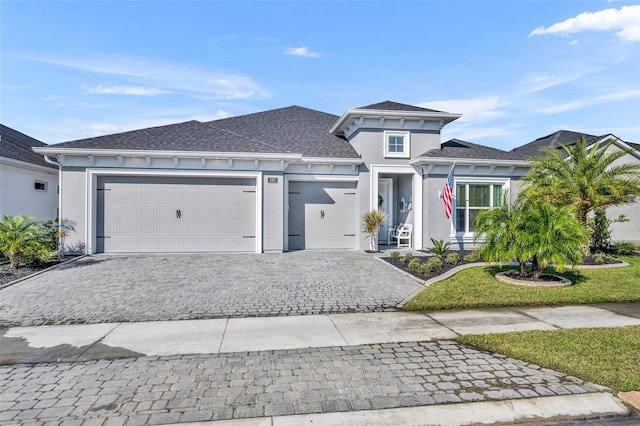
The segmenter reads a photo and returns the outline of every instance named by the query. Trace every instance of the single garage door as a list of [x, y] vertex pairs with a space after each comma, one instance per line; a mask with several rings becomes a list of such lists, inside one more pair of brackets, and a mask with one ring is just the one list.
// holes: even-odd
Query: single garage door
[[97, 251], [107, 253], [130, 252], [254, 252], [256, 248], [256, 202], [255, 179], [247, 178], [179, 178], [104, 176], [97, 179]]
[[288, 250], [314, 249], [355, 249], [356, 237], [356, 182], [312, 182], [290, 181], [289, 186], [288, 242]]

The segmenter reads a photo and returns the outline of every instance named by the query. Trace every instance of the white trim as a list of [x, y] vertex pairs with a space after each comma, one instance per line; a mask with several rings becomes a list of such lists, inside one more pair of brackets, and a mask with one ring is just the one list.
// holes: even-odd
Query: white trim
[[422, 250], [423, 214], [423, 177], [420, 170], [408, 165], [393, 165], [373, 164], [369, 166], [370, 172], [370, 182], [369, 211], [373, 209], [377, 206], [378, 180], [380, 174], [408, 174], [413, 175], [412, 183], [413, 211], [413, 216], [414, 220], [412, 238], [412, 248], [418, 250]]
[[[511, 195], [511, 185], [512, 181], [511, 178], [469, 177], [458, 177], [454, 175], [454, 197], [456, 193], [458, 184], [490, 184], [488, 185], [502, 184], [503, 194], [507, 192]], [[472, 232], [466, 232], [467, 227], [468, 229], [467, 223], [465, 223], [465, 232], [461, 232], [457, 232], [454, 226], [454, 222], [457, 214], [457, 209], [455, 197], [454, 198], [454, 202], [452, 208], [452, 214], [450, 220], [450, 238], [452, 242], [461, 240], [466, 243], [473, 242], [476, 234]], [[494, 197], [492, 191], [490, 193], [490, 197]], [[465, 220], [468, 220], [468, 216], [465, 215]], [[491, 205], [488, 209], [492, 209]]]
[[58, 168], [52, 168], [23, 161], [10, 158], [6, 157], [0, 157], [0, 164], [4, 164], [10, 166], [46, 173], [53, 175], [57, 175], [59, 172]]
[[119, 156], [153, 157], [174, 158], [172, 157], [185, 158], [199, 158], [204, 157], [208, 159], [224, 158], [241, 159], [257, 159], [278, 161], [283, 160], [293, 161], [302, 159], [302, 154], [266, 153], [236, 152], [191, 151], [173, 150], [138, 150], [116, 149], [96, 149], [74, 148], [38, 147], [32, 149], [38, 153], [52, 155], [60, 154], [65, 155], [92, 156]]
[[263, 245], [263, 222], [262, 218], [263, 208], [263, 185], [262, 172], [209, 171], [195, 170], [191, 171], [173, 170], [151, 170], [131, 169], [127, 170], [117, 169], [87, 169], [86, 170], [86, 202], [85, 217], [86, 229], [85, 233], [86, 249], [87, 254], [95, 254], [96, 246], [97, 208], [97, 198], [96, 194], [97, 180], [98, 176], [150, 176], [173, 177], [190, 177], [213, 178], [217, 177], [236, 178], [251, 178], [255, 179], [256, 194], [256, 234], [255, 253], [261, 253]]
[[[384, 131], [384, 142], [383, 140], [384, 145], [383, 149], [385, 158], [410, 158], [410, 146], [411, 148], [410, 132], [406, 131]], [[389, 152], [389, 137], [403, 137], [403, 152]]]
[[[359, 182], [359, 176], [337, 175], [333, 176], [329, 175], [294, 174], [284, 174], [284, 181], [283, 189], [284, 193], [284, 204], [283, 243], [283, 250], [288, 252], [288, 241], [289, 197], [289, 181], [319, 182]], [[354, 213], [356, 230], [358, 229], [358, 204], [358, 198], [356, 198], [356, 210]], [[358, 232], [356, 232], [355, 244], [358, 245]], [[356, 195], [359, 190], [356, 186]]]
[[528, 167], [528, 162], [524, 160], [509, 160], [487, 159], [471, 158], [467, 159], [439, 157], [419, 157], [409, 162], [409, 164], [414, 165], [432, 164], [436, 165], [445, 165], [450, 166], [454, 161], [456, 165], [480, 165], [503, 166], [517, 166]]
[[[344, 127], [350, 119], [369, 117], [370, 118], [409, 118], [422, 121], [426, 120], [436, 122], [441, 121], [445, 124], [450, 123], [463, 115], [443, 112], [413, 111], [387, 110], [363, 109], [348, 109], [337, 121], [330, 130], [330, 133], [334, 134]], [[357, 124], [361, 126], [362, 122]]]

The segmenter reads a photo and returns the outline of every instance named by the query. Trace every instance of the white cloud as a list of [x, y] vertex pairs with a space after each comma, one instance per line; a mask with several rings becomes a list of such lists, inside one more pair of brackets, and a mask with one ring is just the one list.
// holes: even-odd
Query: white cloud
[[97, 86], [95, 87], [83, 87], [83, 89], [89, 93], [96, 94], [107, 94], [124, 95], [147, 96], [153, 96], [157, 95], [171, 93], [168, 91], [160, 89], [152, 88], [129, 86], [111, 86], [109, 87]]
[[554, 24], [549, 27], [538, 27], [531, 32], [528, 36], [543, 35], [560, 35], [564, 36], [586, 31], [616, 31], [616, 36], [627, 41], [640, 41], [640, 5], [631, 5], [629, 6], [624, 6], [619, 9], [612, 8], [595, 12], [584, 12], [573, 18]]
[[571, 82], [579, 79], [584, 76], [584, 72], [575, 72], [563, 75], [554, 75], [547, 73], [530, 73], [525, 76], [525, 80], [520, 84], [523, 94], [529, 94], [542, 91], [553, 87]]
[[482, 98], [474, 98], [454, 100], [433, 101], [423, 102], [418, 105], [422, 107], [454, 113], [461, 113], [463, 117], [458, 121], [472, 121], [476, 122], [489, 120], [503, 115], [501, 108], [507, 105], [506, 101], [500, 97], [496, 96], [491, 96]]
[[543, 114], [552, 114], [570, 111], [593, 105], [615, 102], [635, 98], [640, 98], [640, 90], [632, 90], [630, 91], [625, 91], [610, 93], [586, 99], [583, 99], [567, 103], [544, 108], [539, 109], [533, 112]]
[[234, 74], [215, 72], [164, 61], [126, 56], [101, 56], [90, 58], [33, 57], [29, 59], [52, 64], [102, 74], [121, 77], [128, 81], [149, 85], [166, 92], [182, 92], [194, 95], [207, 95], [215, 99], [233, 99], [256, 98], [262, 99], [271, 97], [270, 92], [255, 82], [250, 77]]
[[282, 52], [285, 54], [295, 56], [305, 57], [312, 58], [316, 58], [322, 56], [318, 53], [309, 51], [308, 47], [304, 46], [300, 47], [293, 47], [287, 48]]

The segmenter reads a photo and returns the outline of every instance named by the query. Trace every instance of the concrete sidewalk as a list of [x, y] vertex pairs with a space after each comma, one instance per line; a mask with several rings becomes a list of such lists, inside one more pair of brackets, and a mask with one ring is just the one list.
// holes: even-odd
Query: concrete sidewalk
[[95, 424], [159, 424], [205, 422], [221, 426], [312, 425], [368, 425], [407, 424], [452, 425], [505, 423], [626, 416], [630, 410], [604, 388], [561, 373], [501, 355], [484, 352], [450, 340], [461, 334], [495, 333], [524, 330], [640, 325], [640, 303], [582, 306], [494, 309], [416, 313], [402, 312], [285, 317], [21, 327], [5, 329], [1, 340], [0, 393], [0, 422], [8, 424], [52, 423]]
[[74, 362], [95, 359], [113, 359], [140, 356], [163, 356], [189, 354], [209, 354], [311, 348], [451, 339], [464, 334], [481, 334], [531, 330], [550, 330], [562, 328], [615, 327], [640, 324], [640, 303], [585, 306], [481, 309], [473, 310], [422, 312], [400, 312], [277, 317], [171, 321], [23, 327], [8, 328], [0, 339], [1, 346], [0, 363]]

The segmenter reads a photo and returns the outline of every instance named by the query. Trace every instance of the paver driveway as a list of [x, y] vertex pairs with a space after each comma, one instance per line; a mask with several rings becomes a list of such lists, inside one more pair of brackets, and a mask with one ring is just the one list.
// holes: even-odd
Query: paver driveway
[[0, 325], [37, 325], [61, 323], [90, 323], [286, 315], [394, 311], [403, 299], [420, 289], [421, 285], [368, 254], [354, 251], [326, 252], [301, 251], [281, 254], [194, 254], [115, 256], [94, 256], [81, 259], [4, 289], [0, 291]]

